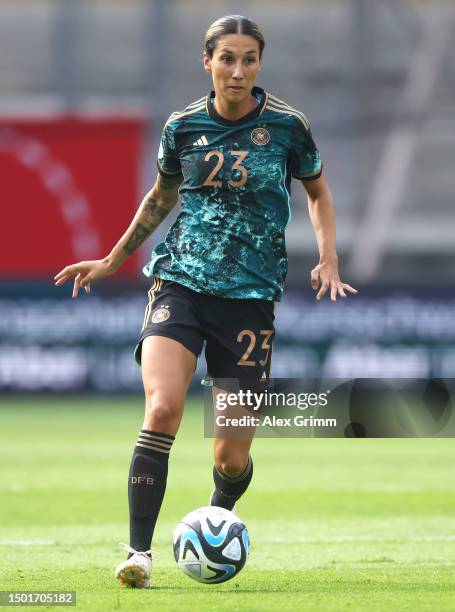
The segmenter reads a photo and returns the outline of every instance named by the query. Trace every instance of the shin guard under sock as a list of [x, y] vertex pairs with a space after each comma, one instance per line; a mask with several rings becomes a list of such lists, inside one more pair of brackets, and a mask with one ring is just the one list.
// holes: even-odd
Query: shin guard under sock
[[215, 485], [215, 490], [209, 503], [214, 506], [219, 506], [227, 509], [232, 510], [236, 502], [246, 491], [251, 481], [253, 473], [253, 464], [251, 456], [249, 456], [247, 465], [244, 471], [238, 477], [229, 477], [214, 466], [213, 471], [213, 477]]
[[149, 550], [155, 526], [165, 493], [168, 469], [168, 460], [174, 437], [160, 432], [145, 430], [141, 430], [133, 453], [128, 480], [128, 491], [130, 522], [130, 546], [138, 551]]

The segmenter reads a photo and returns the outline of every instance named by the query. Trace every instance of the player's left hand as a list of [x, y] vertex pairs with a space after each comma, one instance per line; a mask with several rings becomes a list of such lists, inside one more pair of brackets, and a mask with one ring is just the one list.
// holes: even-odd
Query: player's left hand
[[329, 262], [320, 262], [311, 272], [311, 283], [313, 290], [319, 290], [316, 296], [316, 300], [321, 300], [328, 291], [330, 291], [330, 297], [332, 301], [336, 301], [338, 295], [342, 298], [347, 298], [347, 292], [357, 295], [358, 291], [347, 283], [341, 282], [338, 270], [338, 261], [331, 261]]

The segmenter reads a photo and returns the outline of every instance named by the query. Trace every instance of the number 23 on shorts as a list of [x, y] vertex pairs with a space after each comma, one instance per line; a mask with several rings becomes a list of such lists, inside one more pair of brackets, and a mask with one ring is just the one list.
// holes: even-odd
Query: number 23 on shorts
[[264, 367], [266, 366], [270, 355], [271, 347], [270, 340], [275, 330], [260, 330], [260, 338], [258, 339], [255, 333], [249, 329], [245, 329], [240, 331], [237, 337], [237, 342], [245, 344], [245, 340], [247, 344], [243, 354], [237, 364], [240, 366], [250, 366], [255, 367], [257, 361], [250, 359], [251, 354], [255, 348], [258, 341], [261, 342], [260, 348], [263, 353], [263, 357], [259, 360], [259, 364]]

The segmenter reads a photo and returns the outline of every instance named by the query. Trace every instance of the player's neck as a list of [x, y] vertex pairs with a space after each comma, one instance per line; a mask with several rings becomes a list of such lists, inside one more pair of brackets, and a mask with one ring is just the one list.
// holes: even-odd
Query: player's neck
[[258, 102], [256, 98], [251, 95], [246, 100], [239, 103], [234, 103], [227, 101], [220, 96], [215, 96], [214, 103], [214, 107], [218, 114], [225, 119], [231, 121], [237, 121], [249, 113], [257, 106]]

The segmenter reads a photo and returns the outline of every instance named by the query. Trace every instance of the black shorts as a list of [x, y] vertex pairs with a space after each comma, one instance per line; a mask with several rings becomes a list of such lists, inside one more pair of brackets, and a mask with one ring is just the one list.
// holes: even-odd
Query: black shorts
[[206, 340], [205, 354], [209, 376], [213, 378], [229, 378], [259, 380], [269, 379], [271, 361], [272, 345], [274, 337], [274, 302], [260, 299], [232, 299], [199, 293], [178, 283], [154, 277], [149, 294], [149, 302], [146, 308], [140, 339], [135, 351], [135, 359], [140, 365], [142, 341], [149, 336], [164, 336], [179, 342], [198, 357]]

